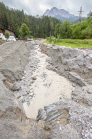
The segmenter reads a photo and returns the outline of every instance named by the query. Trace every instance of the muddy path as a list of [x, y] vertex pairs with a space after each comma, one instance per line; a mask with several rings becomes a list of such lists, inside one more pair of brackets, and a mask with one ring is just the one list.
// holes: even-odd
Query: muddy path
[[55, 72], [47, 69], [46, 66], [47, 66], [47, 62], [48, 56], [42, 53], [40, 48], [39, 45], [34, 45], [32, 50], [30, 50], [30, 58], [29, 62], [25, 69], [24, 73], [25, 73], [22, 79], [24, 79], [20, 82], [21, 90], [17, 93], [16, 91], [15, 94], [17, 96], [19, 96], [19, 102], [20, 100], [23, 104], [24, 110], [28, 118], [36, 119], [38, 112], [38, 110], [41, 108], [45, 108], [43, 107], [52, 103], [57, 102], [62, 99], [71, 99], [71, 94], [74, 89], [70, 82], [65, 78], [64, 77], [59, 75]]

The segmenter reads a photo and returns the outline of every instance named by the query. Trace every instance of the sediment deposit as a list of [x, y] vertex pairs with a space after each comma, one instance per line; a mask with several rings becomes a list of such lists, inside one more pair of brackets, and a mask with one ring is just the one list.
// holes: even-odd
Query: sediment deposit
[[38, 41], [26, 42], [19, 41], [10, 43], [6, 43], [0, 46], [0, 126], [0, 131], [1, 139], [13, 138], [18, 139], [43, 139], [47, 138], [52, 139], [62, 139], [60, 138], [69, 139], [92, 139], [92, 50], [86, 49], [67, 48], [64, 46], [53, 46], [49, 44], [44, 44], [42, 39], [42, 41]]

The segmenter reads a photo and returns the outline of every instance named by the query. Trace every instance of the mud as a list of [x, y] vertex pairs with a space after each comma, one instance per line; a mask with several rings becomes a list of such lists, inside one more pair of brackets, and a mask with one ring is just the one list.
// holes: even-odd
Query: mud
[[92, 51], [88, 50], [89, 49], [84, 50], [68, 48], [59, 46], [54, 46], [43, 44], [43, 41], [38, 41], [26, 42], [18, 41], [16, 42], [4, 44], [0, 46], [0, 126], [0, 138], [3, 139], [11, 138], [20, 139], [47, 139], [47, 138], [51, 139], [55, 138], [56, 139], [62, 139], [60, 138], [69, 139], [92, 139], [92, 75]]

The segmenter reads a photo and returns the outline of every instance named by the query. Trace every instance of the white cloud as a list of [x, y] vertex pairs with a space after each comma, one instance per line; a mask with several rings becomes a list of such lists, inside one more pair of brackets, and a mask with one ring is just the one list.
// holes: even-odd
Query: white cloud
[[51, 8], [51, 6], [49, 5], [45, 5], [41, 3], [39, 5], [39, 9], [43, 12], [47, 11], [46, 10]]
[[29, 3], [29, 0], [24, 0], [24, 3], [27, 4]]
[[53, 7], [57, 7], [59, 9], [64, 9], [68, 11], [70, 13], [75, 15], [79, 15], [78, 10], [79, 12], [81, 5], [83, 8], [83, 12], [84, 10], [83, 14], [82, 12], [83, 16], [86, 16], [88, 12], [92, 9], [91, 6], [92, 8], [92, 0], [87, 1], [89, 0], [40, 0], [42, 1], [35, 0], [0, 0], [1, 2], [3, 1], [5, 4], [6, 5], [12, 8], [13, 7], [15, 7], [17, 9], [24, 9], [25, 13], [32, 15], [36, 15], [37, 14], [42, 15], [47, 9], [51, 9]]

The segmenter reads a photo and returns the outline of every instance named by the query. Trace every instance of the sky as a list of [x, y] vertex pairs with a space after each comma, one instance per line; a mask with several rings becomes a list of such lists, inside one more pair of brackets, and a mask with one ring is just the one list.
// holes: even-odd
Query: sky
[[59, 9], [64, 9], [70, 13], [70, 14], [74, 14], [75, 16], [79, 16], [79, 12], [77, 11], [79, 11], [81, 6], [82, 6], [82, 16], [85, 16], [86, 17], [90, 10], [91, 12], [92, 8], [92, 0], [0, 0], [0, 2], [3, 2], [6, 6], [17, 9], [21, 10], [23, 9], [26, 14], [30, 15], [34, 15], [34, 16], [38, 14], [39, 15], [43, 15], [47, 9], [51, 9], [51, 8], [55, 7]]

